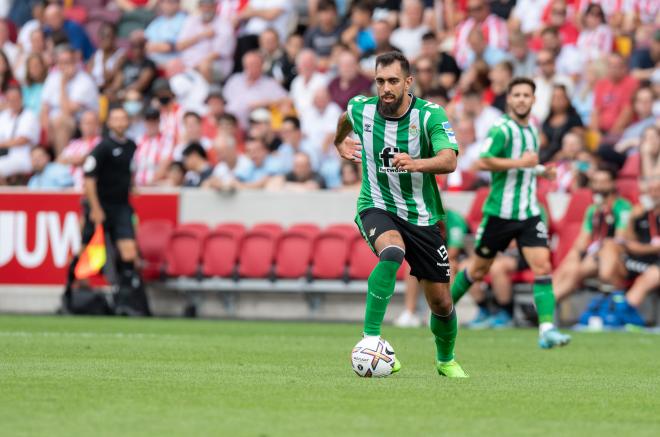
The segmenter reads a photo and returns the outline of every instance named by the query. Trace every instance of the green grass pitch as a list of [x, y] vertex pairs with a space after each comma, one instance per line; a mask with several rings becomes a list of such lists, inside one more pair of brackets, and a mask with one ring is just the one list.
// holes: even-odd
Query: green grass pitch
[[660, 435], [660, 336], [641, 334], [576, 334], [568, 348], [546, 351], [538, 350], [535, 330], [459, 331], [458, 358], [472, 378], [466, 380], [448, 380], [435, 374], [433, 343], [428, 329], [406, 330], [384, 327], [384, 335], [393, 345], [403, 365], [402, 373], [385, 379], [360, 379], [350, 370], [349, 350], [359, 339], [359, 325], [172, 320], [141, 320], [2, 316], [0, 320], [0, 436], [208, 435], [229, 436], [320, 436], [561, 435]]

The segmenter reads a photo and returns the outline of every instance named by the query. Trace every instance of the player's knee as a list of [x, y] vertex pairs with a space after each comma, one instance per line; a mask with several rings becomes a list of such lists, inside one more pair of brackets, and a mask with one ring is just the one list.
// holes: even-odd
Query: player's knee
[[429, 299], [429, 306], [431, 310], [434, 314], [446, 314], [450, 313], [453, 307], [453, 302], [450, 294], [446, 294], [438, 295], [433, 297]]
[[545, 261], [543, 262], [536, 264], [538, 265], [531, 266], [532, 272], [533, 272], [535, 276], [550, 276], [552, 273], [552, 266], [550, 261]]
[[380, 261], [387, 261], [394, 262], [398, 264], [402, 264], [405, 256], [405, 251], [403, 248], [396, 245], [390, 245], [381, 250], [379, 255]]

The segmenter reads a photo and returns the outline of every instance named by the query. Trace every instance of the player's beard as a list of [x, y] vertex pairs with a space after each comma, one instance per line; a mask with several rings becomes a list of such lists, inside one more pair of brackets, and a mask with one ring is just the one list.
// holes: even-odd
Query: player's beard
[[522, 113], [513, 108], [512, 109], [513, 114], [518, 118], [522, 120], [526, 119], [530, 114], [532, 109], [530, 106], [526, 111]]
[[386, 94], [382, 96], [379, 100], [379, 105], [380, 105], [379, 109], [382, 115], [390, 117], [395, 117], [397, 114], [403, 102], [404, 95], [402, 94], [397, 98], [390, 103], [387, 103], [381, 98], [387, 95], [390, 96], [395, 96], [391, 94]]

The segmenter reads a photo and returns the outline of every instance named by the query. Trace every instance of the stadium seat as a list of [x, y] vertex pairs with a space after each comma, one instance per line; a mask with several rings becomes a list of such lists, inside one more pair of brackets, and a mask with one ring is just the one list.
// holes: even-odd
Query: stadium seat
[[246, 228], [244, 224], [237, 222], [225, 222], [223, 223], [216, 224], [215, 231], [221, 231], [219, 230], [231, 232], [235, 235], [242, 237], [246, 232]]
[[378, 257], [374, 254], [369, 246], [360, 235], [352, 240], [349, 259], [349, 266], [348, 277], [351, 279], [366, 280], [378, 262]]
[[482, 211], [483, 205], [489, 193], [490, 187], [482, 187], [477, 190], [469, 211], [466, 217], [471, 232], [475, 233], [482, 219], [483, 214]]
[[326, 230], [321, 233], [317, 239], [314, 247], [314, 251], [312, 263], [312, 277], [315, 279], [343, 279], [345, 274], [349, 254], [350, 244], [354, 239], [347, 236], [345, 231], [335, 230]]
[[195, 233], [203, 240], [205, 239], [210, 230], [207, 224], [203, 223], [193, 222], [186, 222], [188, 223], [183, 223], [178, 225], [176, 230], [184, 230], [189, 231]]
[[265, 231], [270, 233], [276, 237], [281, 236], [284, 230], [282, 225], [278, 223], [265, 222], [263, 223], [259, 223], [254, 225], [251, 229], [253, 231]]
[[592, 198], [593, 198], [591, 190], [586, 188], [577, 190], [572, 194], [565, 213], [556, 228], [560, 229], [571, 223], [582, 223], [586, 210], [593, 202]]
[[569, 222], [558, 229], [557, 235], [558, 237], [558, 243], [556, 248], [552, 253], [552, 263], [554, 268], [558, 267], [573, 245], [581, 230], [582, 226], [582, 222]]
[[305, 277], [308, 272], [311, 260], [316, 236], [311, 234], [310, 231], [290, 229], [283, 234], [278, 244], [275, 263], [275, 276], [279, 278], [293, 279]]
[[618, 193], [629, 201], [634, 204], [638, 203], [640, 193], [638, 180], [635, 178], [632, 179], [628, 178], [620, 178], [616, 180], [616, 185]]
[[202, 274], [207, 277], [232, 277], [235, 273], [241, 241], [243, 237], [243, 232], [239, 230], [233, 230], [230, 228], [217, 228], [210, 232], [205, 240], [202, 257]]
[[179, 276], [192, 277], [197, 275], [204, 242], [206, 235], [194, 230], [193, 228], [177, 227], [173, 232], [169, 240], [165, 256], [167, 265], [166, 272], [168, 276], [175, 277]]
[[288, 231], [298, 231], [306, 233], [311, 236], [315, 238], [319, 235], [321, 231], [319, 226], [313, 223], [296, 223], [289, 227]]
[[344, 235], [348, 238], [352, 240], [356, 235], [359, 235], [359, 230], [355, 224], [343, 223], [339, 223], [337, 224], [332, 224], [328, 225], [325, 229], [326, 232], [336, 232], [340, 233]]
[[266, 229], [253, 229], [247, 232], [240, 247], [238, 272], [240, 277], [247, 278], [267, 278], [271, 275], [275, 253], [279, 236]]
[[167, 220], [153, 219], [155, 220], [147, 220], [139, 223], [137, 234], [137, 243], [141, 257], [144, 263], [142, 270], [143, 278], [146, 280], [159, 278], [169, 240], [173, 230], [173, 226], [171, 222]]
[[635, 153], [628, 156], [621, 170], [619, 171], [618, 176], [619, 179], [636, 179], [640, 176], [641, 172], [641, 168], [640, 153]]

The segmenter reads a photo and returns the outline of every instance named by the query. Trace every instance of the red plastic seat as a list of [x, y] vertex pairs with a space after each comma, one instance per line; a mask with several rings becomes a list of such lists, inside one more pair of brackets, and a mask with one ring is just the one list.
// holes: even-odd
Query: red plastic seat
[[231, 232], [235, 235], [239, 236], [243, 236], [246, 232], [246, 227], [243, 223], [235, 222], [223, 222], [225, 223], [220, 223], [216, 225], [215, 230], [220, 231], [220, 230], [225, 231]]
[[259, 223], [254, 225], [251, 229], [251, 231], [263, 231], [268, 232], [277, 237], [281, 236], [284, 230], [282, 225], [278, 223], [270, 222], [266, 222], [264, 223]]
[[351, 246], [349, 260], [349, 268], [348, 275], [350, 279], [366, 280], [379, 260], [368, 245], [361, 236], [354, 238]]
[[285, 232], [279, 242], [276, 255], [275, 266], [275, 277], [292, 279], [305, 277], [308, 271], [311, 261], [314, 246], [315, 236], [310, 235], [309, 231], [299, 230], [292, 229]]
[[586, 210], [593, 202], [592, 197], [593, 199], [592, 193], [590, 189], [579, 189], [572, 194], [565, 213], [557, 227], [559, 229], [560, 229], [571, 223], [582, 223]]
[[535, 278], [533, 273], [531, 269], [524, 269], [526, 270], [521, 270], [514, 272], [511, 276], [511, 281], [514, 283], [520, 283], [533, 284]]
[[210, 230], [208, 225], [204, 223], [196, 222], [186, 222], [188, 223], [183, 223], [178, 226], [176, 230], [185, 230], [193, 232], [200, 236], [200, 238], [204, 239]]
[[468, 213], [466, 217], [468, 224], [472, 233], [476, 233], [482, 219], [483, 215], [482, 209], [490, 190], [489, 187], [481, 187], [475, 192], [475, 196], [471, 205]]
[[321, 233], [316, 241], [312, 262], [312, 276], [317, 279], [343, 279], [349, 255], [350, 243], [355, 238], [350, 238], [343, 232], [339, 230], [326, 230]]
[[618, 174], [618, 178], [623, 179], [637, 179], [641, 174], [641, 161], [639, 153], [635, 153], [628, 156], [622, 168]]
[[324, 230], [326, 232], [337, 232], [342, 234], [352, 240], [357, 235], [359, 235], [359, 231], [356, 225], [351, 223], [338, 223], [336, 224], [331, 224], [327, 226]]
[[243, 235], [240, 231], [233, 230], [230, 228], [224, 229], [220, 228], [213, 231], [208, 234], [204, 244], [202, 259], [202, 272], [204, 276], [213, 277], [229, 277], [233, 276], [238, 259], [240, 245]]
[[617, 189], [618, 193], [629, 201], [634, 204], [638, 203], [639, 199], [640, 192], [639, 185], [637, 179], [617, 179], [616, 184]]
[[168, 276], [184, 276], [189, 277], [197, 275], [205, 236], [194, 230], [180, 227], [174, 230], [169, 240], [165, 257], [167, 266], [166, 272]]
[[314, 238], [315, 238], [319, 235], [321, 231], [319, 226], [313, 223], [297, 223], [290, 226], [288, 230], [290, 232], [303, 232], [309, 235]]
[[246, 278], [267, 278], [271, 273], [277, 245], [278, 236], [273, 235], [273, 233], [263, 229], [259, 230], [249, 230], [244, 238], [240, 247], [239, 260], [239, 276]]
[[558, 244], [552, 255], [552, 261], [554, 268], [558, 267], [564, 258], [568, 253], [572, 247], [580, 232], [582, 227], [582, 222], [571, 222], [559, 228], [557, 233], [558, 239]]
[[143, 278], [147, 280], [152, 279], [156, 279], [159, 277], [162, 264], [165, 258], [165, 254], [173, 229], [173, 224], [167, 220], [154, 219], [145, 221], [139, 223], [137, 235], [137, 243], [141, 257], [144, 263], [142, 270]]

